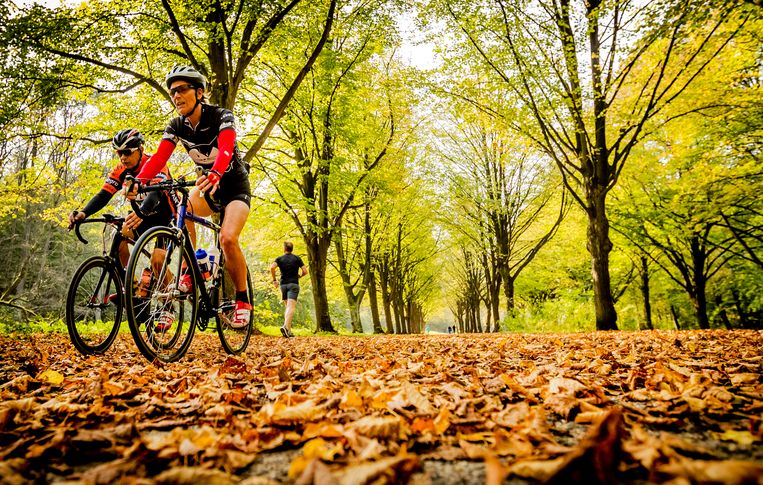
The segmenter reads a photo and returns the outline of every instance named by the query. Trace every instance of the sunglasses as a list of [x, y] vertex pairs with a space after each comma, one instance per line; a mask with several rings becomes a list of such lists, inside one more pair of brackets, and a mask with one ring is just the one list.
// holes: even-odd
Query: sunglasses
[[194, 88], [195, 87], [191, 84], [183, 84], [185, 85], [180, 85], [170, 89], [169, 93], [171, 97], [178, 93], [183, 94], [189, 90]]
[[129, 156], [137, 150], [137, 148], [127, 148], [129, 149], [124, 149], [116, 150], [117, 157], [118, 156]]

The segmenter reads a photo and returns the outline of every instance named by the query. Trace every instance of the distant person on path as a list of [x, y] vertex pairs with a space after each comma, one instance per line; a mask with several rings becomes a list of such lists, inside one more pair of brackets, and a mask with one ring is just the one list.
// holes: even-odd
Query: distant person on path
[[293, 243], [289, 241], [284, 241], [284, 254], [275, 259], [270, 268], [273, 284], [275, 288], [279, 288], [279, 283], [276, 277], [276, 268], [279, 268], [281, 276], [280, 283], [280, 288], [282, 296], [282, 300], [285, 306], [284, 324], [280, 329], [283, 336], [289, 338], [294, 336], [291, 330], [293, 318], [300, 289], [299, 282], [299, 278], [305, 276], [308, 272], [307, 268], [300, 257], [292, 254], [293, 250]]

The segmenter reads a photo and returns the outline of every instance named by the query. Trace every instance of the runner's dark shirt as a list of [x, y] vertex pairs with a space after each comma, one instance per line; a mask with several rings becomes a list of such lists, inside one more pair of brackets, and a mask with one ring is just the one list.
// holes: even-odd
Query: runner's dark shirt
[[275, 261], [280, 270], [281, 276], [280, 284], [282, 285], [291, 283], [295, 284], [299, 284], [299, 276], [300, 268], [304, 266], [304, 264], [300, 257], [289, 253], [288, 253], [278, 257]]

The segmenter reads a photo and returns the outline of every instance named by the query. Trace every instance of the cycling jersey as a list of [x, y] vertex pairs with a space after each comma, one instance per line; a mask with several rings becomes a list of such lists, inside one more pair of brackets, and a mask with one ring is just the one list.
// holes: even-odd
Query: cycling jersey
[[[233, 200], [240, 200], [249, 205], [251, 192], [248, 176], [248, 167], [243, 161], [235, 142], [235, 120], [232, 111], [216, 106], [201, 103], [201, 116], [197, 126], [193, 127], [188, 119], [182, 116], [174, 118], [167, 127], [157, 153], [140, 173], [139, 178], [151, 177], [158, 166], [165, 164], [175, 146], [179, 143], [184, 147], [193, 161], [200, 166], [218, 171], [222, 175], [219, 187], [214, 196], [215, 202], [224, 206]], [[221, 133], [232, 130], [232, 136], [226, 137], [228, 142], [232, 142], [231, 153], [220, 153]]]
[[[82, 210], [88, 216], [100, 211], [122, 187], [128, 174], [136, 176], [145, 166], [150, 157], [144, 153], [137, 167], [131, 170], [122, 163], [118, 163], [107, 176], [101, 189], [86, 205]], [[151, 227], [155, 225], [167, 225], [173, 217], [177, 201], [174, 194], [164, 193], [157, 200], [140, 193], [137, 200], [142, 203], [141, 209], [145, 210], [148, 216], [140, 226]], [[150, 183], [155, 183], [170, 180], [171, 176], [166, 164], [156, 175]], [[157, 191], [149, 194], [159, 194]]]

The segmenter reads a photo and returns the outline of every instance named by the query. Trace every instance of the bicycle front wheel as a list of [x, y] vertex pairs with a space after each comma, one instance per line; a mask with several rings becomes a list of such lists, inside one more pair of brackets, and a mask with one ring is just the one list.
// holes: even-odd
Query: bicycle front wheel
[[75, 272], [68, 290], [65, 313], [68, 333], [76, 349], [84, 355], [100, 354], [105, 352], [113, 343], [118, 333], [122, 317], [124, 304], [122, 283], [117, 270], [109, 259], [101, 256], [95, 256], [83, 262]]
[[177, 361], [185, 355], [193, 339], [198, 308], [198, 297], [194, 271], [188, 270], [191, 280], [191, 288], [182, 288], [179, 284], [180, 278], [193, 263], [193, 256], [181, 242], [173, 229], [166, 227], [154, 227], [145, 232], [134, 245], [127, 268], [126, 300], [128, 324], [138, 349], [150, 361], [157, 359], [164, 362]]
[[[221, 276], [221, 281], [217, 287], [216, 302], [217, 312], [215, 313], [218, 334], [222, 345], [225, 351], [230, 354], [238, 354], [244, 351], [248, 345], [253, 329], [253, 312], [250, 316], [250, 320], [246, 326], [242, 328], [234, 328], [230, 324], [233, 319], [235, 308], [235, 297], [236, 291], [229, 274], [226, 269]], [[253, 302], [253, 292], [250, 275], [247, 268], [247, 275], [246, 279], [249, 301]]]

